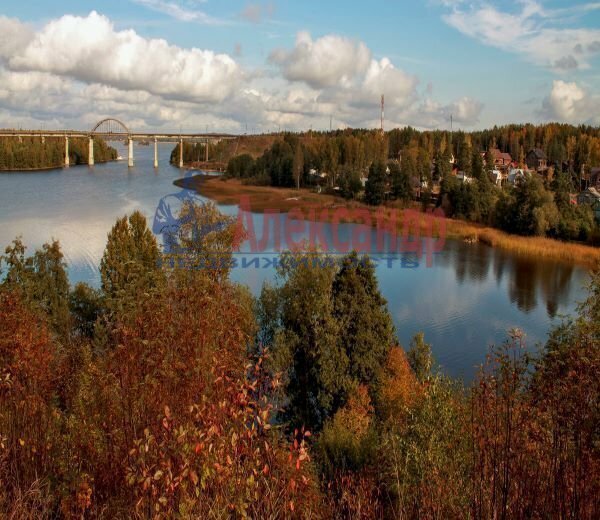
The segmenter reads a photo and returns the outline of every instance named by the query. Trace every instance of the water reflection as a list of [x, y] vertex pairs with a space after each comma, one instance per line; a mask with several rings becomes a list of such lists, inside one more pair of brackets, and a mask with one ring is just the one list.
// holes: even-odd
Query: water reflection
[[[583, 283], [584, 279], [580, 276], [582, 270], [571, 265], [544, 260], [538, 260], [511, 254], [499, 249], [494, 249], [482, 244], [468, 244], [458, 241], [448, 241], [443, 255], [438, 255], [437, 264], [446, 268], [453, 267], [458, 285], [471, 285], [486, 282], [489, 277], [493, 277], [498, 287], [506, 286], [509, 299], [518, 309], [527, 314], [536, 309], [537, 305], [544, 305], [549, 318], [556, 317], [559, 309], [568, 305], [573, 291], [573, 283]], [[574, 289], [579, 292], [580, 286]]]

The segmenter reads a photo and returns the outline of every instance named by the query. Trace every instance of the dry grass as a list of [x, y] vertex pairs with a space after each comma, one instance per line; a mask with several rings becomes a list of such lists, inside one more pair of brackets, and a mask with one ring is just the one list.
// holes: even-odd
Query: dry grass
[[[310, 190], [244, 185], [239, 179], [225, 179], [218, 177], [197, 176], [193, 180], [195, 190], [202, 195], [215, 200], [218, 204], [231, 205], [239, 205], [242, 197], [248, 197], [252, 212], [261, 213], [269, 210], [281, 212], [300, 211], [308, 218], [315, 218], [325, 222], [334, 212], [322, 213], [327, 209], [332, 210], [342, 208], [350, 210], [366, 209], [374, 214], [375, 210], [371, 207], [354, 201], [348, 201], [332, 195], [318, 194]], [[446, 227], [446, 236], [450, 238], [476, 241], [520, 255], [541, 258], [580, 265], [594, 269], [600, 262], [600, 248], [541, 237], [527, 237], [509, 234], [494, 228], [487, 227], [456, 219], [445, 219]], [[393, 204], [385, 210], [385, 223], [389, 224], [391, 220], [391, 209], [396, 209]], [[363, 222], [360, 218], [351, 216], [341, 221], [350, 222]], [[406, 210], [399, 210], [399, 226], [401, 226]], [[424, 217], [420, 225], [422, 230], [426, 229], [427, 224]], [[371, 223], [375, 226], [375, 218]]]
[[0, 516], [5, 515], [6, 520], [39, 520], [53, 517], [51, 506], [52, 498], [50, 495], [47, 484], [43, 484], [40, 480], [36, 480], [29, 489], [22, 491], [18, 487], [13, 491], [17, 494], [8, 498], [4, 493], [0, 494]]

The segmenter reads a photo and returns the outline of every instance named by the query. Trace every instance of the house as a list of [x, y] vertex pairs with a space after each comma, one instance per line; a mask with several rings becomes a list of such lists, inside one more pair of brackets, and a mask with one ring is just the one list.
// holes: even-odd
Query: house
[[[506, 172], [513, 162], [512, 158], [510, 154], [505, 152], [501, 152], [498, 148], [490, 148], [489, 152], [493, 155], [495, 169]], [[485, 161], [487, 152], [482, 152], [481, 154], [484, 161]]]
[[585, 204], [593, 206], [600, 204], [600, 191], [594, 187], [591, 187], [586, 190], [577, 196], [577, 203], [580, 205]]
[[577, 200], [578, 204], [586, 204], [591, 206], [594, 212], [596, 222], [600, 225], [600, 190], [594, 187], [591, 187], [586, 190], [578, 195]]
[[548, 162], [547, 157], [543, 150], [538, 148], [534, 148], [528, 152], [525, 158], [525, 162], [530, 169], [535, 170], [539, 172], [546, 170], [548, 166]]
[[463, 171], [459, 171], [456, 175], [456, 178], [461, 182], [466, 184], [470, 184], [473, 180], [473, 178], [466, 175]]
[[526, 179], [531, 177], [531, 171], [519, 168], [511, 168], [508, 174], [507, 181], [510, 185], [518, 185]]
[[508, 176], [509, 175], [505, 172], [499, 170], [499, 169], [495, 169], [490, 172], [490, 178], [493, 183], [498, 186], [500, 186], [504, 185], [507, 180]]

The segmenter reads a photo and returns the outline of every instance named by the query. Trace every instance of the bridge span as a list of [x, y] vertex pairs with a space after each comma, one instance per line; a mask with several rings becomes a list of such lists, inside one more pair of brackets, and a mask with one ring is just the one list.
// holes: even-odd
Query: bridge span
[[158, 168], [158, 142], [170, 142], [179, 143], [179, 167], [183, 168], [183, 142], [199, 142], [205, 144], [205, 159], [208, 163], [208, 156], [209, 144], [214, 144], [223, 140], [236, 139], [240, 136], [232, 134], [218, 133], [171, 133], [133, 132], [122, 122], [112, 117], [99, 121], [90, 132], [75, 130], [33, 130], [11, 129], [0, 129], [0, 137], [12, 137], [16, 138], [31, 137], [39, 137], [43, 142], [45, 138], [64, 138], [65, 144], [65, 155], [64, 164], [67, 168], [70, 164], [69, 153], [69, 138], [87, 138], [89, 142], [88, 165], [94, 165], [94, 139], [102, 139], [108, 141], [123, 141], [128, 143], [128, 167], [134, 167], [134, 156], [133, 145], [134, 141], [143, 142], [154, 142], [154, 167]]

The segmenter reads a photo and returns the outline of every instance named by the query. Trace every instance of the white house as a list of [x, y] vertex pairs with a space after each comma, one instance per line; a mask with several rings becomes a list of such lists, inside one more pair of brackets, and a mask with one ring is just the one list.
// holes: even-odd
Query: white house
[[466, 175], [463, 171], [459, 171], [456, 176], [457, 179], [463, 183], [470, 184], [473, 180], [473, 178]]
[[505, 175], [502, 171], [495, 169], [490, 172], [490, 177], [492, 182], [498, 186], [501, 186], [506, 179], [506, 173]]
[[508, 184], [515, 185], [523, 181], [527, 178], [531, 178], [531, 172], [520, 168], [513, 168], [509, 170], [507, 181], [508, 180]]

